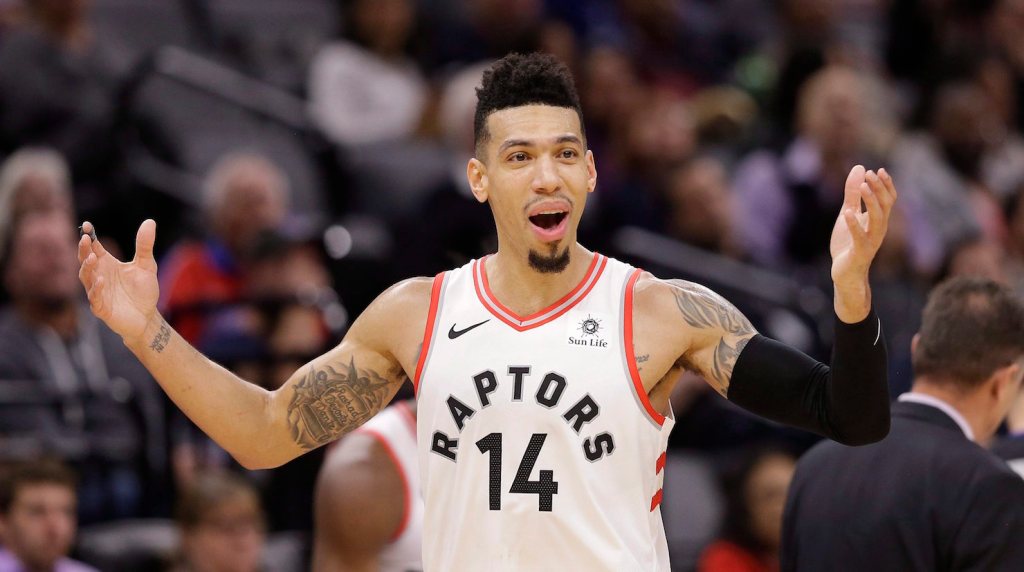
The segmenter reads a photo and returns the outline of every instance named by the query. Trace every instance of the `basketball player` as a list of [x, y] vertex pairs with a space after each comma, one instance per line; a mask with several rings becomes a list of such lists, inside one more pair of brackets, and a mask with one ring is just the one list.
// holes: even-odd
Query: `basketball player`
[[584, 248], [576, 242], [577, 223], [597, 182], [594, 155], [588, 150], [578, 98], [567, 69], [549, 56], [511, 54], [491, 66], [479, 87], [475, 126], [476, 156], [467, 163], [467, 178], [478, 201], [489, 203], [498, 232], [498, 252], [430, 279], [409, 279], [385, 291], [361, 314], [339, 345], [299, 370], [277, 391], [269, 392], [241, 380], [198, 353], [173, 331], [156, 309], [158, 291], [153, 248], [156, 224], [148, 219], [139, 228], [134, 261], [121, 264], [87, 235], [94, 229], [87, 223], [80, 243], [81, 277], [94, 312], [119, 333], [178, 406], [238, 461], [249, 468], [275, 467], [353, 430], [381, 410], [408, 376], [416, 387], [419, 469], [425, 505], [423, 557], [424, 570], [668, 570], [668, 553], [659, 509], [665, 444], [674, 422], [667, 401], [681, 369], [695, 370], [729, 400], [766, 417], [855, 445], [886, 436], [889, 420], [886, 357], [879, 322], [872, 312], [867, 271], [883, 239], [896, 192], [889, 175], [853, 167], [845, 186], [845, 201], [831, 240], [836, 336], [831, 368], [755, 332], [749, 321], [719, 295], [693, 283], [663, 280]]
[[321, 469], [316, 488], [315, 505], [316, 517], [313, 568], [315, 572], [413, 572], [421, 569], [421, 549], [423, 510], [417, 456], [415, 401], [402, 401], [385, 409], [352, 433], [332, 446]]

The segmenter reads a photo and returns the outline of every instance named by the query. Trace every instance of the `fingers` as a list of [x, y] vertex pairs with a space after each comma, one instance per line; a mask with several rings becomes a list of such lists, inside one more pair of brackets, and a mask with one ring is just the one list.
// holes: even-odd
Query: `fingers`
[[867, 239], [867, 234], [865, 230], [861, 225], [857, 218], [856, 213], [853, 209], [844, 208], [842, 215], [846, 223], [853, 240], [854, 244], [863, 244]]
[[89, 288], [88, 287], [87, 296], [92, 310], [97, 316], [101, 315], [103, 308], [103, 293], [105, 284], [102, 276], [98, 276]]
[[843, 209], [855, 209], [859, 210], [861, 196], [860, 187], [865, 181], [865, 168], [861, 165], [856, 165], [851, 170], [845, 183]]
[[869, 222], [868, 229], [872, 230], [884, 222], [886, 218], [887, 214], [883, 209], [878, 197], [872, 190], [869, 183], [862, 183], [861, 188], [861, 193], [868, 217]]
[[92, 252], [91, 247], [91, 238], [87, 235], [83, 234], [80, 238], [78, 245], [78, 259], [80, 263], [84, 263], [87, 256]]
[[141, 264], [155, 263], [153, 251], [155, 240], [156, 224], [154, 220], [150, 219], [146, 219], [140, 226], [137, 232], [136, 243], [136, 248], [134, 261]]
[[893, 179], [889, 173], [883, 168], [879, 170], [878, 175], [885, 187], [888, 195], [892, 202], [895, 202], [898, 196]]
[[95, 253], [89, 252], [81, 263], [79, 274], [79, 278], [82, 283], [87, 289], [91, 287], [96, 273], [95, 271], [97, 260]]

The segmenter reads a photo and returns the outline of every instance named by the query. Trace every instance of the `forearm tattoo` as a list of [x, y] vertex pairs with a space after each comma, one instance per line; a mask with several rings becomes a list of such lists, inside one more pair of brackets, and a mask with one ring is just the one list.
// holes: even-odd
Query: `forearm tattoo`
[[719, 340], [715, 349], [710, 371], [701, 372], [715, 383], [717, 389], [724, 394], [727, 390], [737, 358], [751, 337], [756, 333], [752, 325], [742, 313], [725, 299], [706, 288], [681, 280], [673, 280], [669, 282], [677, 287], [673, 291], [677, 306], [687, 324], [695, 328], [720, 330], [724, 333]]
[[158, 330], [151, 342], [149, 346], [150, 348], [160, 354], [167, 346], [171, 337], [171, 329], [166, 321], [162, 321]]
[[388, 393], [390, 382], [375, 371], [357, 368], [353, 357], [347, 367], [337, 371], [329, 365], [311, 366], [307, 376], [296, 384], [295, 393], [288, 407], [288, 422], [294, 441], [304, 449], [312, 449], [329, 442], [356, 428], [381, 410]]

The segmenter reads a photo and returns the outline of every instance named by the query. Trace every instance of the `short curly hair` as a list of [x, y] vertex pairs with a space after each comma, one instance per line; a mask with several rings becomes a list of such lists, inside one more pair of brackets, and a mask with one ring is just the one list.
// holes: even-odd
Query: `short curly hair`
[[574, 109], [579, 117], [581, 132], [585, 138], [583, 127], [583, 113], [571, 73], [565, 65], [552, 55], [539, 53], [523, 54], [511, 53], [494, 63], [483, 75], [481, 86], [476, 90], [478, 99], [474, 120], [474, 133], [477, 156], [482, 154], [482, 146], [489, 138], [486, 121], [490, 113], [509, 108], [537, 104]]

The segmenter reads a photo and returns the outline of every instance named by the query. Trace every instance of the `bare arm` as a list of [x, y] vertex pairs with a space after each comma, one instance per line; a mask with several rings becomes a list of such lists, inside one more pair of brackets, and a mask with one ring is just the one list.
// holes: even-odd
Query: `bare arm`
[[330, 454], [321, 471], [317, 484], [315, 502], [315, 532], [313, 570], [317, 572], [376, 572], [379, 568], [378, 556], [402, 525], [405, 510], [406, 494], [401, 476], [380, 443], [372, 435], [357, 433], [343, 439]]
[[392, 288], [380, 296], [354, 324], [341, 344], [297, 371], [280, 389], [270, 392], [246, 382], [205, 357], [183, 340], [156, 311], [158, 292], [152, 249], [156, 224], [147, 220], [139, 230], [134, 261], [126, 263], [119, 262], [85, 234], [79, 243], [80, 277], [87, 290], [92, 311], [122, 338], [179, 408], [197, 425], [248, 469], [278, 466], [359, 426], [386, 405], [405, 379], [403, 364], [413, 363], [414, 355], [400, 355], [404, 348], [414, 348], [419, 334], [401, 335], [425, 319], [429, 295], [429, 281], [410, 281]]
[[751, 323], [738, 309], [723, 298], [706, 287], [682, 280], [668, 280], [667, 284], [682, 322], [691, 328], [689, 335], [692, 341], [688, 349], [682, 354], [681, 361], [691, 370], [701, 375], [723, 396], [727, 395], [736, 360], [750, 339], [757, 333]]

